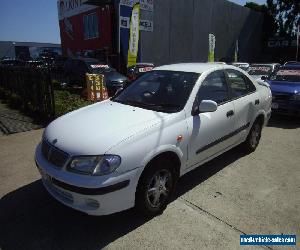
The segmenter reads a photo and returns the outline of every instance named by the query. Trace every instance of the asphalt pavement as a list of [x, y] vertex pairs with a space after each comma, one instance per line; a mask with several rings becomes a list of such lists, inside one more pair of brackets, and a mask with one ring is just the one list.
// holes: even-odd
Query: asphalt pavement
[[300, 249], [300, 143], [300, 119], [277, 117], [271, 120], [268, 127], [264, 128], [260, 144], [254, 153], [246, 155], [238, 148], [233, 149], [184, 176], [179, 182], [175, 198], [163, 214], [152, 219], [146, 219], [137, 213], [133, 209], [112, 215], [99, 217], [88, 216], [64, 206], [50, 197], [41, 184], [40, 177], [34, 163], [34, 150], [42, 135], [42, 129], [10, 135], [0, 135], [0, 250], [19, 249], [50, 249], [132, 249], [268, 249], [264, 247], [240, 247], [239, 242], [240, 234], [297, 234], [297, 247], [269, 247], [269, 249]]

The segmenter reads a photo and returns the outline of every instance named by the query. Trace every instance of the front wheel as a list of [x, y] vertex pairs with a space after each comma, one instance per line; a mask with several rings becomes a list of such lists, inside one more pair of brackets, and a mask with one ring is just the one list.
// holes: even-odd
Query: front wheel
[[170, 167], [164, 166], [163, 162], [159, 162], [149, 166], [142, 175], [137, 188], [136, 195], [136, 207], [144, 214], [148, 216], [154, 216], [159, 214], [163, 212], [169, 202], [174, 190], [176, 181], [176, 177], [174, 173]]
[[250, 130], [246, 140], [242, 145], [245, 151], [249, 153], [254, 152], [258, 145], [261, 137], [262, 125], [263, 124], [259, 121], [255, 121]]

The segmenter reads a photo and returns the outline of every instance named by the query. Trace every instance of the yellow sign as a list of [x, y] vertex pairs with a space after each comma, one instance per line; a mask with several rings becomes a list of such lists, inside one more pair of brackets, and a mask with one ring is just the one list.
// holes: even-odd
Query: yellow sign
[[95, 101], [101, 101], [109, 98], [108, 95], [107, 89], [106, 89], [104, 81], [104, 75], [96, 74], [86, 74], [87, 92], [87, 94], [88, 100]]
[[209, 45], [208, 58], [208, 62], [214, 62], [215, 57], [214, 53], [215, 51], [215, 47], [216, 39], [214, 34], [209, 34]]
[[238, 51], [239, 49], [238, 40], [236, 40], [235, 50], [234, 57], [234, 62], [238, 62]]
[[128, 55], [127, 68], [136, 64], [136, 62], [138, 51], [139, 36], [140, 22], [140, 5], [139, 3], [134, 5], [132, 12], [130, 24], [130, 35], [129, 42]]

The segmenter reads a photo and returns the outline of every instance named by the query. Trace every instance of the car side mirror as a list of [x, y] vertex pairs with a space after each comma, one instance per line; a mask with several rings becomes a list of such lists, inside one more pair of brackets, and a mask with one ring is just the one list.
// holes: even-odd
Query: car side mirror
[[199, 106], [199, 111], [200, 113], [209, 112], [214, 112], [216, 111], [218, 106], [216, 102], [211, 100], [202, 100]]
[[214, 112], [216, 111], [218, 106], [216, 102], [211, 100], [202, 100], [200, 104], [200, 105], [195, 106], [192, 112], [192, 115], [195, 116], [201, 113], [210, 112]]
[[261, 80], [265, 81], [266, 79], [267, 81], [267, 76], [261, 76]]

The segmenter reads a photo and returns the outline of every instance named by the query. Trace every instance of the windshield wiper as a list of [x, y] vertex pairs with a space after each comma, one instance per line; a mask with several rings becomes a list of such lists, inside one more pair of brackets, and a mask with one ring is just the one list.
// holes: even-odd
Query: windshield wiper
[[158, 111], [164, 111], [169, 110], [170, 112], [170, 109], [176, 111], [178, 111], [180, 109], [180, 105], [165, 103], [160, 103], [162, 104], [155, 105], [155, 110]]
[[152, 106], [152, 104], [149, 104], [133, 100], [123, 100], [125, 101], [120, 101], [120, 103], [121, 103], [134, 106], [143, 107]]
[[145, 108], [151, 108], [152, 110], [159, 111], [166, 111], [166, 109], [170, 109], [171, 107], [171, 111], [172, 110], [176, 109], [174, 110], [176, 111], [180, 109], [180, 106], [175, 104], [163, 103], [158, 104], [150, 103], [146, 103], [133, 100], [125, 100], [123, 101], [115, 100], [113, 101], [118, 102], [127, 105], [135, 106]]

